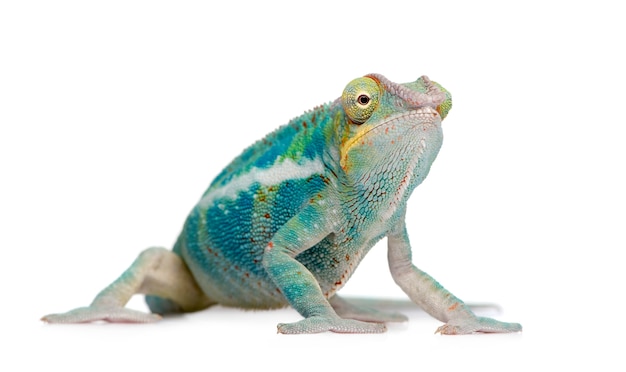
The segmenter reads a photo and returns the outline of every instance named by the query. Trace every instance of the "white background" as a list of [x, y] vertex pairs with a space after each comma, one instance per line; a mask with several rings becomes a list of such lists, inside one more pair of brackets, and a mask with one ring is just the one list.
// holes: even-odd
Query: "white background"
[[[623, 370], [624, 331], [624, 195], [625, 75], [623, 10], [606, 2], [502, 2], [390, 1], [228, 2], [106, 1], [5, 1], [0, 6], [0, 222], [2, 317], [0, 370], [132, 370], [242, 370], [246, 368], [360, 370], [388, 367], [422, 371], [475, 367], [484, 370], [568, 370]], [[524, 324], [522, 334], [451, 337], [432, 335], [440, 323], [412, 308], [404, 309], [411, 321], [391, 327], [385, 335], [321, 335], [291, 337], [275, 334], [275, 323], [299, 320], [295, 311], [249, 312], [218, 307], [151, 325], [107, 325], [51, 326], [38, 322], [42, 315], [88, 304], [96, 293], [122, 272], [143, 248], [155, 245], [171, 246], [189, 210], [222, 167], [253, 141], [308, 109], [338, 97], [348, 80], [376, 71], [397, 82], [408, 82], [425, 73], [451, 91], [455, 105], [444, 123], [445, 143], [427, 181], [415, 191], [409, 206], [408, 222], [416, 264], [468, 303], [496, 303], [504, 309], [497, 318]], [[342, 294], [402, 299], [388, 272], [383, 242], [368, 255]], [[140, 297], [130, 303], [131, 308], [146, 309]]]

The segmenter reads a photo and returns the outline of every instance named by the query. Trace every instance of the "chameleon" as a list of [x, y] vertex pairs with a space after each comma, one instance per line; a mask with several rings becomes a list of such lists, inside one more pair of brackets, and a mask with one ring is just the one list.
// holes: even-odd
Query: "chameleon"
[[[478, 316], [462, 301], [413, 264], [405, 219], [407, 202], [414, 189], [425, 179], [442, 145], [442, 122], [453, 105], [450, 92], [426, 76], [405, 84], [394, 83], [380, 74], [369, 74], [349, 82], [339, 98], [308, 111], [278, 128], [247, 148], [218, 174], [190, 212], [172, 249], [153, 247], [144, 250], [122, 275], [99, 293], [90, 305], [63, 313], [44, 316], [42, 320], [49, 323], [80, 323], [96, 321], [141, 323], [158, 321], [163, 315], [198, 311], [216, 304], [247, 309], [271, 309], [292, 306], [303, 318], [297, 322], [277, 324], [277, 332], [285, 334], [315, 333], [328, 331], [340, 333], [380, 333], [386, 330], [385, 323], [406, 321], [407, 317], [398, 313], [388, 313], [351, 303], [337, 294], [349, 279], [363, 258], [377, 242], [386, 237], [389, 269], [395, 282], [415, 304], [443, 323], [435, 332], [442, 334], [521, 332], [521, 325]], [[150, 313], [129, 309], [124, 306], [134, 294], [145, 294]]]

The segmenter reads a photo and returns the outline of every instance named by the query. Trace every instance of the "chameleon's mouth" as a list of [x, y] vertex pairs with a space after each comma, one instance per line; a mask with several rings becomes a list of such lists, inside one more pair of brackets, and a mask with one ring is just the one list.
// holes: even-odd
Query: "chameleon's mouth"
[[366, 143], [363, 139], [369, 136], [371, 132], [379, 132], [379, 135], [397, 135], [396, 128], [405, 128], [405, 130], [414, 130], [418, 127], [423, 128], [434, 124], [441, 121], [436, 119], [441, 117], [435, 108], [428, 106], [424, 106], [417, 109], [393, 115], [377, 125], [367, 128], [363, 127], [366, 123], [362, 125], [363, 130], [354, 137], [345, 143], [342, 147], [340, 164], [344, 170], [347, 163], [349, 153], [353, 146]]
[[360, 141], [371, 132], [381, 129], [381, 127], [386, 127], [385, 134], [389, 131], [388, 128], [394, 128], [396, 123], [400, 124], [408, 122], [415, 122], [415, 124], [410, 126], [412, 129], [419, 125], [426, 125], [431, 124], [436, 120], [434, 120], [439, 114], [437, 110], [429, 106], [425, 106], [418, 109], [394, 115], [388, 118], [384, 121], [372, 127], [365, 129], [346, 143], [344, 147], [349, 150], [352, 146]]

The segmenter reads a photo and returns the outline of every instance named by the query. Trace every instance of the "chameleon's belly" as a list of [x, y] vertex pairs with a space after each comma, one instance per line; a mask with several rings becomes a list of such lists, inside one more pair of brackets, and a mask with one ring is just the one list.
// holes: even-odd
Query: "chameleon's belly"
[[[251, 308], [273, 308], [286, 306], [287, 302], [280, 291], [266, 273], [262, 263], [265, 248], [277, 230], [299, 211], [325, 186], [323, 177], [316, 175], [305, 178], [286, 181], [278, 185], [266, 186], [257, 183], [245, 190], [237, 193], [236, 197], [208, 198], [211, 203], [200, 203], [191, 213], [186, 222], [178, 247], [199, 285], [210, 298], [224, 305]], [[340, 259], [335, 252], [333, 237], [329, 237], [296, 258], [301, 262], [317, 277], [321, 287], [329, 294], [341, 282], [346, 270], [357, 262], [356, 257], [350, 263], [345, 256]]]

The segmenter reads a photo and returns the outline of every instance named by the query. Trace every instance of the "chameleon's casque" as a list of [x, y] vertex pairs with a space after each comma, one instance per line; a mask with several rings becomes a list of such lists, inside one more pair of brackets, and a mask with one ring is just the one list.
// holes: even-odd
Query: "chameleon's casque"
[[[522, 330], [520, 325], [475, 316], [465, 304], [412, 264], [410, 247], [404, 219], [407, 201], [412, 192], [426, 177], [442, 143], [441, 123], [452, 107], [451, 95], [443, 87], [424, 76], [411, 83], [395, 84], [377, 73], [351, 81], [337, 100], [315, 108], [276, 130], [246, 149], [217, 176], [192, 210], [172, 251], [153, 247], [144, 251], [124, 274], [98, 295], [90, 306], [44, 317], [47, 322], [83, 322], [96, 320], [146, 322], [157, 320], [161, 314], [199, 310], [217, 304], [247, 308], [276, 308], [291, 305], [305, 318], [301, 321], [277, 326], [281, 333], [307, 333], [325, 331], [365, 333], [385, 331], [384, 322], [406, 320], [405, 316], [356, 307], [335, 294], [347, 281], [370, 248], [383, 237], [387, 237], [390, 270], [396, 282], [414, 302], [445, 324], [437, 330], [445, 334], [480, 332], [509, 332]], [[123, 307], [134, 293], [145, 293], [152, 314], [146, 314]]]

